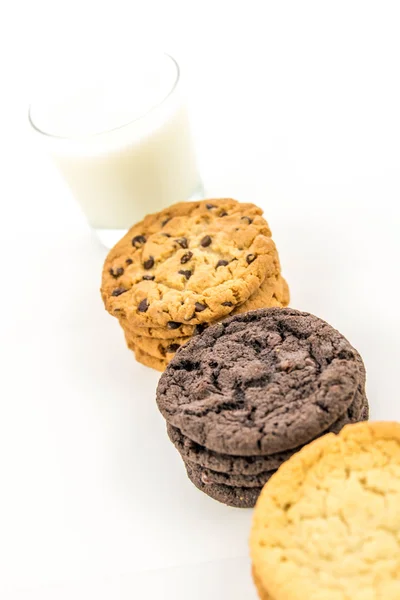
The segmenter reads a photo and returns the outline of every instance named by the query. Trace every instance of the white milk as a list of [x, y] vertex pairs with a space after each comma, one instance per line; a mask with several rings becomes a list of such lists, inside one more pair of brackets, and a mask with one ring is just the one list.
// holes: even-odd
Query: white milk
[[174, 60], [165, 54], [159, 57], [131, 64], [129, 73], [114, 72], [89, 83], [83, 82], [74, 89], [65, 86], [46, 94], [45, 100], [32, 105], [30, 115], [31, 123], [43, 136], [56, 163], [82, 207], [92, 227], [99, 229], [126, 229], [149, 213], [160, 210], [172, 203], [188, 199], [199, 191], [201, 187], [190, 131], [186, 107], [180, 94], [179, 71]]

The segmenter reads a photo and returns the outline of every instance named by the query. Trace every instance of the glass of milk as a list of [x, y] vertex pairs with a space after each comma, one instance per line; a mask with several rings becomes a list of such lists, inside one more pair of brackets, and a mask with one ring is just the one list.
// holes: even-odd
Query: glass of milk
[[108, 69], [103, 66], [97, 72], [74, 74], [73, 78], [62, 77], [61, 81], [53, 80], [30, 106], [29, 121], [40, 136], [83, 210], [89, 222], [105, 245], [110, 247], [125, 233], [128, 228], [149, 213], [156, 212], [173, 203], [203, 197], [204, 193], [197, 165], [185, 101], [181, 88], [180, 71], [177, 62], [169, 55], [163, 53], [129, 60], [129, 71], [113, 66]]

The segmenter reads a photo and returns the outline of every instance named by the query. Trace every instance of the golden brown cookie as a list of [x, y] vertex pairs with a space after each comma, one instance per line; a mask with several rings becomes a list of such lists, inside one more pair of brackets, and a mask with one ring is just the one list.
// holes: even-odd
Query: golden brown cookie
[[[168, 364], [178, 349], [191, 339], [191, 336], [168, 338], [159, 338], [139, 335], [144, 328], [133, 328], [129, 327], [128, 323], [121, 321], [120, 323], [124, 330], [126, 339], [128, 344], [132, 342], [135, 346], [151, 356], [166, 362]], [[262, 283], [260, 289], [245, 303], [236, 309], [234, 312], [244, 312], [243, 307], [247, 306], [249, 310], [263, 306], [286, 306], [289, 299], [288, 287], [285, 280], [280, 276], [276, 278], [269, 278]], [[201, 332], [201, 326], [195, 326], [199, 333]], [[174, 333], [168, 330], [164, 330], [168, 333]], [[161, 335], [163, 330], [159, 328]]]
[[[275, 275], [265, 279], [260, 286], [248, 300], [234, 309], [230, 314], [232, 315], [241, 313], [260, 308], [273, 307], [287, 307], [290, 298], [288, 284], [281, 275]], [[124, 330], [133, 336], [156, 338], [161, 340], [168, 339], [173, 343], [179, 343], [179, 338], [186, 338], [186, 342], [192, 336], [202, 332], [207, 324], [200, 324], [195, 326], [187, 325], [181, 325], [175, 329], [161, 328], [163, 327], [153, 328], [138, 327], [132, 326], [125, 318], [120, 318], [120, 323]]]
[[177, 323], [175, 328], [159, 327], [139, 327], [132, 325], [125, 318], [119, 318], [120, 326], [131, 335], [136, 336], [166, 340], [175, 340], [179, 338], [189, 338], [202, 332], [207, 326], [207, 324], [199, 324], [195, 326], [181, 324]]
[[167, 363], [171, 360], [179, 348], [192, 338], [188, 337], [185, 337], [173, 339], [160, 339], [133, 335], [129, 332], [125, 331], [126, 340], [128, 344], [133, 343], [135, 347], [150, 355]]
[[146, 366], [162, 372], [164, 371], [167, 365], [167, 360], [162, 360], [152, 356], [148, 354], [141, 349], [136, 346], [131, 340], [127, 344], [130, 350], [134, 352], [136, 360], [142, 364]]
[[263, 488], [255, 509], [250, 540], [250, 547], [256, 581], [262, 598], [265, 589], [273, 600], [399, 600], [400, 593], [400, 424], [388, 422], [364, 423], [346, 426], [338, 435], [328, 434], [308, 445], [282, 465]]
[[265, 278], [280, 273], [280, 268], [278, 256], [268, 224], [262, 216], [262, 210], [254, 205], [240, 203], [231, 199], [220, 199], [176, 204], [158, 213], [148, 216], [141, 222], [134, 226], [110, 252], [105, 262], [102, 281], [102, 296], [107, 310], [115, 316], [126, 318], [131, 325], [150, 327], [155, 326], [171, 328], [178, 323], [193, 325], [214, 321], [231, 313], [235, 306], [242, 304], [258, 289]]
[[288, 285], [285, 279], [280, 274], [265, 279], [258, 290], [244, 303], [233, 310], [231, 315], [242, 313], [261, 308], [280, 307], [284, 307], [288, 306], [290, 298], [289, 289]]

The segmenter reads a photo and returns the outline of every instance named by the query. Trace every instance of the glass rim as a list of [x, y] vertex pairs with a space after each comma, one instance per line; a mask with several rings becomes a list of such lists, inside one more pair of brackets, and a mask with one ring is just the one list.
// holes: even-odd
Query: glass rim
[[156, 104], [139, 116], [118, 126], [89, 134], [68, 136], [62, 135], [56, 135], [42, 129], [35, 124], [32, 115], [32, 107], [35, 103], [30, 103], [28, 109], [28, 120], [31, 127], [39, 134], [51, 139], [67, 141], [78, 141], [89, 140], [93, 138], [120, 130], [130, 125], [143, 119], [155, 110], [162, 106], [173, 93], [177, 87], [181, 76], [179, 64], [176, 59], [171, 55], [165, 52], [160, 54], [170, 59], [176, 67], [176, 78], [171, 88], [165, 96]]

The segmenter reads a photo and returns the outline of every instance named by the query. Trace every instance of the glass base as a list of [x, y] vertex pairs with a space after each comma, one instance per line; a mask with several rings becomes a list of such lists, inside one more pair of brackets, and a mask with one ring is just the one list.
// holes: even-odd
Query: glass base
[[[100, 241], [107, 249], [111, 249], [126, 233], [129, 229], [111, 229], [103, 228], [99, 229], [95, 228], [94, 231], [97, 237]], [[194, 201], [198, 200], [205, 199], [205, 192], [204, 188], [201, 184], [195, 191], [186, 201]]]
[[108, 249], [110, 249], [125, 235], [128, 230], [126, 229], [95, 229], [95, 234], [102, 244], [104, 246]]

